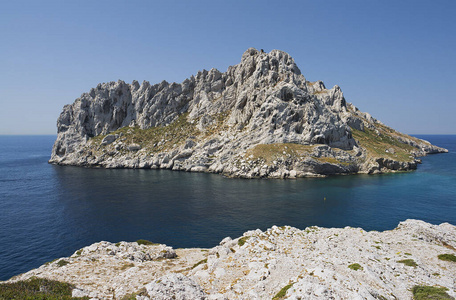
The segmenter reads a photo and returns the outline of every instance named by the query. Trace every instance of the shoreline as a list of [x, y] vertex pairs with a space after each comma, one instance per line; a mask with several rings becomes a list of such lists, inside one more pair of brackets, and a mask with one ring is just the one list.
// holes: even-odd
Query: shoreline
[[100, 242], [78, 250], [72, 256], [59, 259], [23, 274], [11, 278], [8, 282], [27, 279], [33, 276], [68, 282], [76, 285], [73, 296], [87, 296], [97, 299], [120, 299], [127, 295], [137, 294], [137, 299], [150, 299], [154, 297], [171, 295], [193, 297], [197, 299], [233, 299], [272, 298], [285, 287], [289, 286], [285, 291], [284, 297], [291, 299], [298, 297], [349, 299], [356, 297], [363, 299], [394, 299], [408, 299], [412, 297], [411, 290], [415, 286], [438, 286], [447, 288], [449, 296], [456, 297], [456, 262], [440, 260], [439, 255], [445, 254], [454, 256], [456, 252], [456, 226], [446, 223], [435, 225], [417, 220], [405, 220], [396, 229], [381, 232], [375, 231], [367, 232], [360, 228], [324, 228], [313, 226], [302, 230], [288, 226], [274, 226], [264, 231], [258, 229], [246, 232], [236, 239], [225, 238], [216, 246], [210, 249], [193, 248], [175, 249], [162, 244], [145, 245], [123, 242], [116, 243]]

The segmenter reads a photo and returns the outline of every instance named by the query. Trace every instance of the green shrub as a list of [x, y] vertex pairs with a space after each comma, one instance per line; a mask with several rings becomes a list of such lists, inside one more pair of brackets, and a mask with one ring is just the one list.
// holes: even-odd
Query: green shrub
[[272, 299], [273, 300], [278, 300], [284, 298], [289, 288], [290, 289], [292, 287], [293, 283], [291, 283], [287, 285], [280, 290]]
[[356, 271], [359, 270], [363, 270], [362, 266], [360, 264], [356, 263], [350, 265], [347, 267]]
[[192, 270], [193, 269], [200, 265], [200, 264], [207, 263], [207, 259], [208, 258], [204, 259], [198, 262], [192, 266]]
[[58, 261], [57, 264], [59, 267], [62, 267], [68, 264], [69, 264], [69, 262], [63, 259], [62, 259]]
[[243, 236], [245, 237], [241, 237], [238, 241], [238, 245], [240, 246], [243, 246], [245, 243], [250, 237], [251, 236]]
[[439, 255], [438, 256], [438, 257], [440, 260], [456, 262], [456, 256], [452, 254], [441, 254]]
[[413, 295], [415, 300], [419, 300], [432, 299], [436, 300], [445, 299], [454, 299], [453, 297], [449, 296], [446, 292], [448, 289], [444, 287], [424, 286], [414, 286], [412, 290]]
[[154, 243], [152, 242], [147, 240], [141, 239], [140, 239], [136, 241], [139, 245], [160, 245], [156, 243]]
[[40, 278], [32, 278], [28, 280], [9, 283], [4, 283], [0, 284], [0, 299], [26, 299], [30, 300], [35, 299], [46, 300], [89, 299], [88, 297], [80, 298], [73, 298], [71, 297], [74, 286], [68, 283]]
[[403, 260], [398, 261], [396, 262], [402, 263], [408, 266], [415, 267], [417, 266], [416, 262], [412, 259], [405, 259]]
[[132, 293], [125, 295], [120, 299], [123, 300], [136, 300], [136, 298], [137, 294], [135, 293]]

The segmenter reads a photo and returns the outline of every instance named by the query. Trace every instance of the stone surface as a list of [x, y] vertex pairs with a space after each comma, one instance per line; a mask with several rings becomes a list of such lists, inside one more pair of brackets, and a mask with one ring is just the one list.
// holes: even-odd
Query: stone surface
[[[201, 71], [180, 83], [163, 82], [153, 85], [148, 82], [127, 84], [123, 81], [104, 83], [83, 94], [70, 105], [66, 105], [57, 121], [58, 136], [53, 148], [50, 162], [55, 164], [115, 168], [163, 168], [188, 171], [221, 173], [233, 177], [255, 178], [260, 177], [290, 178], [334, 174], [365, 173], [376, 173], [416, 169], [417, 163], [415, 157], [447, 151], [427, 142], [397, 132], [379, 122], [369, 114], [360, 112], [353, 104], [347, 103], [339, 86], [327, 89], [321, 81], [311, 82], [306, 80], [290, 55], [282, 51], [276, 50], [266, 53], [250, 48], [242, 55], [241, 62], [222, 73], [215, 69]], [[372, 139], [380, 142], [380, 149], [372, 149]], [[284, 149], [288, 144], [300, 145], [299, 149]]]
[[[456, 297], [456, 262], [438, 260], [440, 254], [456, 254], [456, 226], [446, 223], [434, 225], [417, 220], [406, 220], [393, 230], [381, 232], [373, 231], [367, 232], [360, 228], [322, 228], [314, 226], [301, 230], [288, 226], [279, 227], [274, 226], [265, 231], [253, 230], [236, 239], [226, 238], [212, 249], [176, 249], [177, 257], [168, 260], [166, 253], [174, 253], [172, 249], [164, 245], [153, 245], [149, 246], [123, 242], [116, 244], [105, 242], [96, 243], [77, 251], [70, 257], [62, 258], [10, 279], [10, 281], [23, 280], [34, 276], [70, 282], [76, 285], [72, 295], [88, 296], [98, 299], [120, 299], [127, 295], [137, 294], [136, 299], [271, 299], [284, 287], [289, 286], [284, 299], [412, 299], [411, 289], [416, 285], [439, 286], [447, 288], [449, 296]], [[415, 261], [416, 267], [409, 266], [401, 262], [406, 259]], [[351, 268], [352, 264], [359, 264], [359, 269]]]
[[180, 300], [207, 299], [207, 295], [197, 283], [193, 280], [189, 278], [182, 274], [173, 273], [161, 277], [157, 280], [150, 283], [146, 285], [146, 289], [147, 293], [151, 299], [158, 299], [169, 300], [173, 299]]

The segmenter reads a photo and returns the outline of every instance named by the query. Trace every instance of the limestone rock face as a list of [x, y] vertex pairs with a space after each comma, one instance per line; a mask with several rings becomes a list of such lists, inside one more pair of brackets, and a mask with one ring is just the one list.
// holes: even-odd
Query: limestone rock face
[[161, 277], [157, 280], [146, 285], [146, 289], [148, 294], [151, 299], [187, 300], [198, 299], [202, 300], [207, 299], [207, 295], [199, 285], [193, 280], [181, 274], [172, 273]]
[[450, 297], [456, 297], [456, 261], [442, 259], [441, 255], [445, 253], [449, 257], [456, 257], [456, 226], [446, 223], [434, 225], [418, 220], [406, 220], [392, 230], [382, 232], [374, 231], [368, 232], [360, 228], [324, 228], [313, 226], [302, 230], [288, 226], [274, 226], [264, 231], [258, 229], [245, 232], [242, 236], [234, 239], [226, 238], [211, 249], [173, 249], [164, 245], [139, 245], [135, 243], [122, 242], [115, 244], [104, 242], [96, 243], [75, 252], [71, 257], [61, 258], [13, 278], [9, 282], [28, 279], [34, 276], [68, 282], [75, 285], [72, 296], [79, 297], [87, 296], [94, 299], [131, 299], [133, 294], [138, 299], [271, 299], [282, 291], [280, 299], [413, 299], [412, 290], [415, 286], [433, 286], [446, 288]]
[[[416, 169], [415, 157], [446, 150], [395, 131], [347, 103], [339, 86], [327, 90], [322, 81], [310, 82], [306, 80], [290, 55], [276, 49], [267, 54], [250, 47], [242, 56], [241, 62], [222, 73], [215, 69], [201, 71], [180, 83], [163, 82], [153, 85], [148, 82], [128, 84], [122, 81], [99, 84], [88, 93], [82, 94], [73, 104], [65, 106], [57, 122], [58, 136], [53, 148], [50, 162], [64, 165], [97, 166], [109, 168], [165, 168], [179, 170], [213, 172], [238, 177], [296, 177], [348, 173], [375, 173], [387, 171]], [[372, 139], [385, 138], [380, 152], [370, 147]], [[291, 149], [283, 149], [291, 144]]]

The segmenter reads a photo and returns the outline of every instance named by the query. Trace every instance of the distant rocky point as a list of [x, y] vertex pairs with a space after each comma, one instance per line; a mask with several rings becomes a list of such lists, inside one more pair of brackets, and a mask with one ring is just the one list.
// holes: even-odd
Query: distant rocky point
[[74, 287], [72, 293], [74, 297], [88, 297], [92, 299], [220, 299], [411, 299], [419, 293], [434, 296], [413, 299], [453, 299], [456, 295], [456, 227], [447, 223], [435, 225], [416, 220], [405, 220], [395, 230], [381, 232], [373, 231], [367, 232], [360, 228], [322, 228], [314, 226], [301, 230], [288, 226], [279, 227], [275, 226], [265, 231], [257, 230], [245, 232], [242, 237], [234, 239], [227, 237], [212, 249], [173, 249], [165, 245], [155, 244], [150, 245], [122, 242], [116, 243], [100, 242], [76, 251], [72, 256], [57, 259], [38, 268], [12, 278], [9, 283], [35, 278], [44, 278], [71, 283]]
[[180, 84], [164, 82], [153, 85], [145, 81], [141, 85], [135, 80], [131, 85], [121, 81], [100, 84], [64, 108], [57, 122], [58, 136], [53, 148], [50, 164], [113, 168], [162, 168], [176, 170], [219, 173], [232, 177], [255, 178], [263, 177], [286, 178], [340, 174], [366, 173], [371, 174], [416, 169], [420, 156], [447, 151], [422, 140], [398, 132], [386, 126], [367, 113], [360, 112], [353, 104], [347, 103], [339, 86], [327, 90], [321, 81], [311, 82], [306, 80], [290, 55], [282, 51], [274, 50], [268, 53], [251, 48], [242, 55], [241, 62], [222, 73], [215, 69], [201, 71]]

